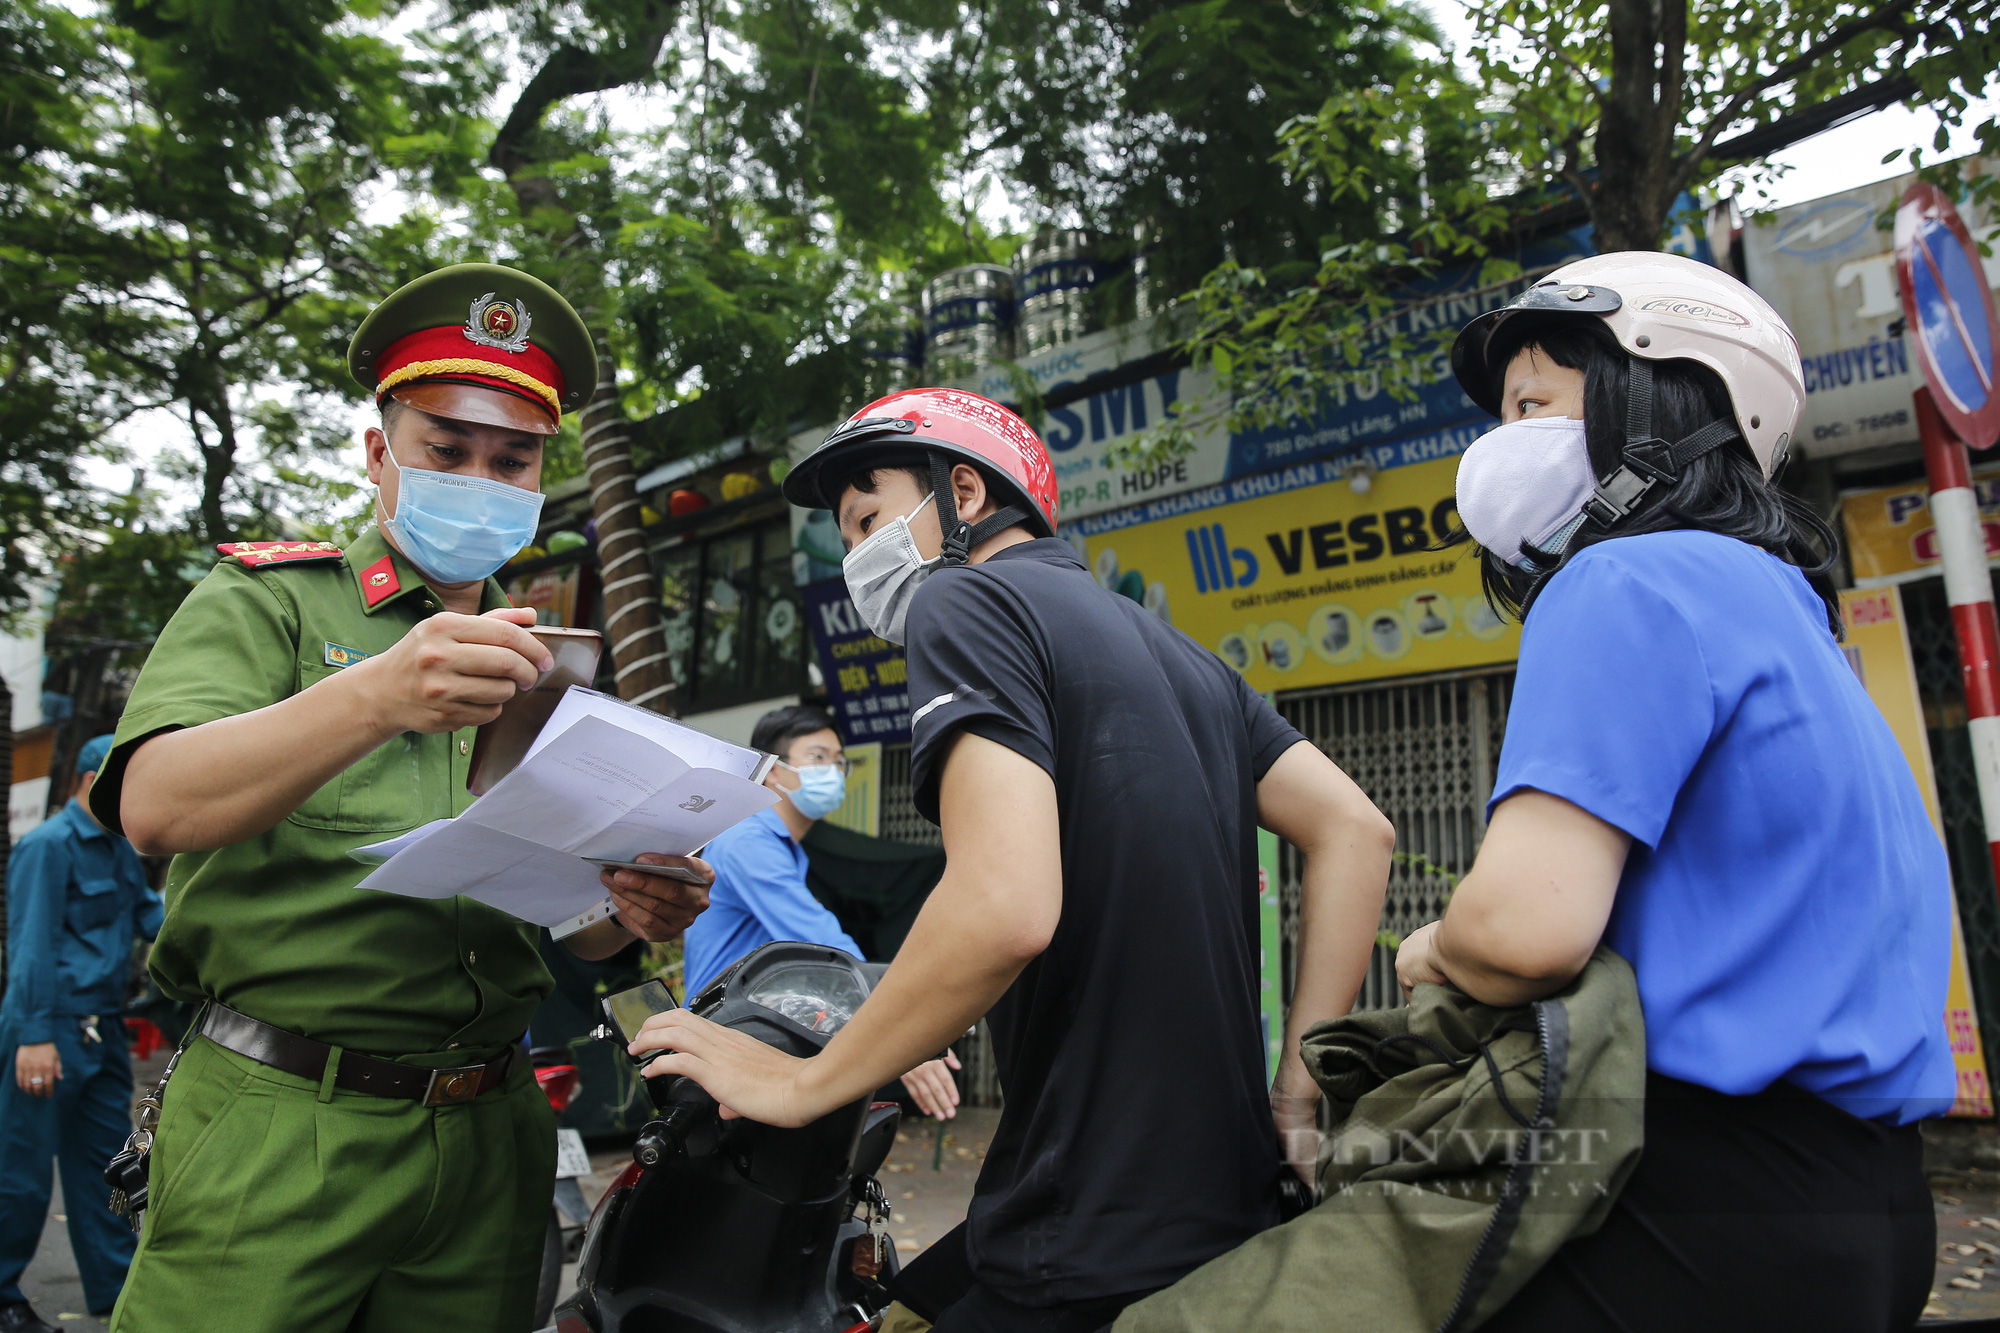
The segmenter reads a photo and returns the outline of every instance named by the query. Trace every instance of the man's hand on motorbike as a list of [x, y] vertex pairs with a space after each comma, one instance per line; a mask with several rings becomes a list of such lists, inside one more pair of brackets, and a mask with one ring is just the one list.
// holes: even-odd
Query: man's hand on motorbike
[[677, 939], [708, 905], [708, 894], [716, 873], [706, 862], [696, 857], [643, 852], [633, 860], [646, 864], [683, 867], [704, 877], [699, 885], [672, 878], [623, 869], [604, 869], [599, 876], [614, 903], [617, 918], [627, 931], [641, 939], [658, 942]]
[[803, 1088], [803, 1074], [810, 1061], [787, 1054], [747, 1034], [696, 1016], [684, 1008], [648, 1017], [627, 1051], [637, 1057], [653, 1051], [666, 1052], [643, 1068], [645, 1078], [674, 1074], [690, 1077], [720, 1104], [723, 1118], [745, 1118], [780, 1127], [801, 1127], [835, 1108], [831, 1105], [813, 1105]]
[[948, 1048], [941, 1059], [926, 1062], [903, 1076], [901, 1081], [920, 1110], [925, 1114], [940, 1120], [954, 1118], [960, 1098], [951, 1071], [962, 1068], [960, 1061]]
[[1436, 939], [1440, 923], [1432, 922], [1413, 932], [1404, 939], [1397, 952], [1395, 964], [1399, 983], [1407, 1000], [1415, 984], [1432, 983], [1439, 984], [1448, 983], [1449, 979], [1439, 966], [1436, 951]]
[[532, 688], [539, 675], [554, 665], [550, 652], [525, 629], [535, 623], [535, 611], [524, 608], [496, 610], [477, 616], [442, 612], [424, 619], [390, 649], [349, 668], [342, 678], [368, 682], [370, 696], [377, 701], [380, 728], [391, 735], [403, 732], [439, 733], [490, 722], [517, 692]]

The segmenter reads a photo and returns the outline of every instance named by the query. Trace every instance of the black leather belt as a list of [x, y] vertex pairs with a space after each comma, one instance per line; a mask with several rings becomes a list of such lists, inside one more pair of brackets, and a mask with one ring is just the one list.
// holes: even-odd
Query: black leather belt
[[[515, 1049], [511, 1047], [486, 1064], [450, 1068], [428, 1069], [343, 1050], [333, 1084], [336, 1088], [384, 1097], [417, 1101], [427, 1106], [459, 1105], [502, 1085], [511, 1066]], [[289, 1032], [218, 1004], [210, 1004], [200, 1032], [217, 1045], [265, 1065], [310, 1080], [322, 1080], [332, 1046]]]

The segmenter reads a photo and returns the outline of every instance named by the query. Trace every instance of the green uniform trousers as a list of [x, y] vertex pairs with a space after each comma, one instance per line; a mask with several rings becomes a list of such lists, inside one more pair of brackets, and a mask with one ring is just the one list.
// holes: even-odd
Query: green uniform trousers
[[[150, 1166], [151, 1197], [137, 1254], [111, 1324], [114, 1333], [381, 1333], [528, 1333], [551, 1201], [556, 1152], [553, 1114], [525, 1059], [516, 1060], [505, 1085], [465, 1104], [434, 1108], [315, 1084], [197, 1039], [184, 1053], [171, 1079]], [[434, 1067], [470, 1062], [453, 1053], [423, 1059]]]

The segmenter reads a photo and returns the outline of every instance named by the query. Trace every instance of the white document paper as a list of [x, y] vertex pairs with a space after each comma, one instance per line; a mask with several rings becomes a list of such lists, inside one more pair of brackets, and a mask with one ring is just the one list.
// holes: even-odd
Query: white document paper
[[[725, 829], [776, 802], [778, 796], [758, 781], [768, 766], [765, 757], [601, 695], [572, 687], [520, 765], [456, 819], [439, 821], [352, 853], [357, 859], [380, 863], [360, 886], [434, 900], [463, 894], [539, 925], [555, 927], [597, 907], [605, 899], [598, 868], [585, 857], [630, 861], [643, 852], [690, 855]], [[665, 726], [634, 726], [630, 713]]]
[[580, 687], [569, 688], [526, 754], [530, 758], [584, 717], [596, 716], [655, 742], [683, 758], [691, 767], [713, 769], [760, 782], [770, 763], [767, 755], [712, 737], [675, 720], [628, 703], [613, 696]]

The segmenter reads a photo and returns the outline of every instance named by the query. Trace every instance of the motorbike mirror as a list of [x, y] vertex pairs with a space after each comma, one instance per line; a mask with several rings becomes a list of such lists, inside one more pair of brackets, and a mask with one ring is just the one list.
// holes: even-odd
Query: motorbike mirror
[[646, 1020], [656, 1014], [668, 1012], [678, 1007], [678, 1002], [661, 980], [651, 979], [639, 986], [606, 996], [600, 1004], [611, 1029], [622, 1044], [629, 1045], [635, 1038]]

